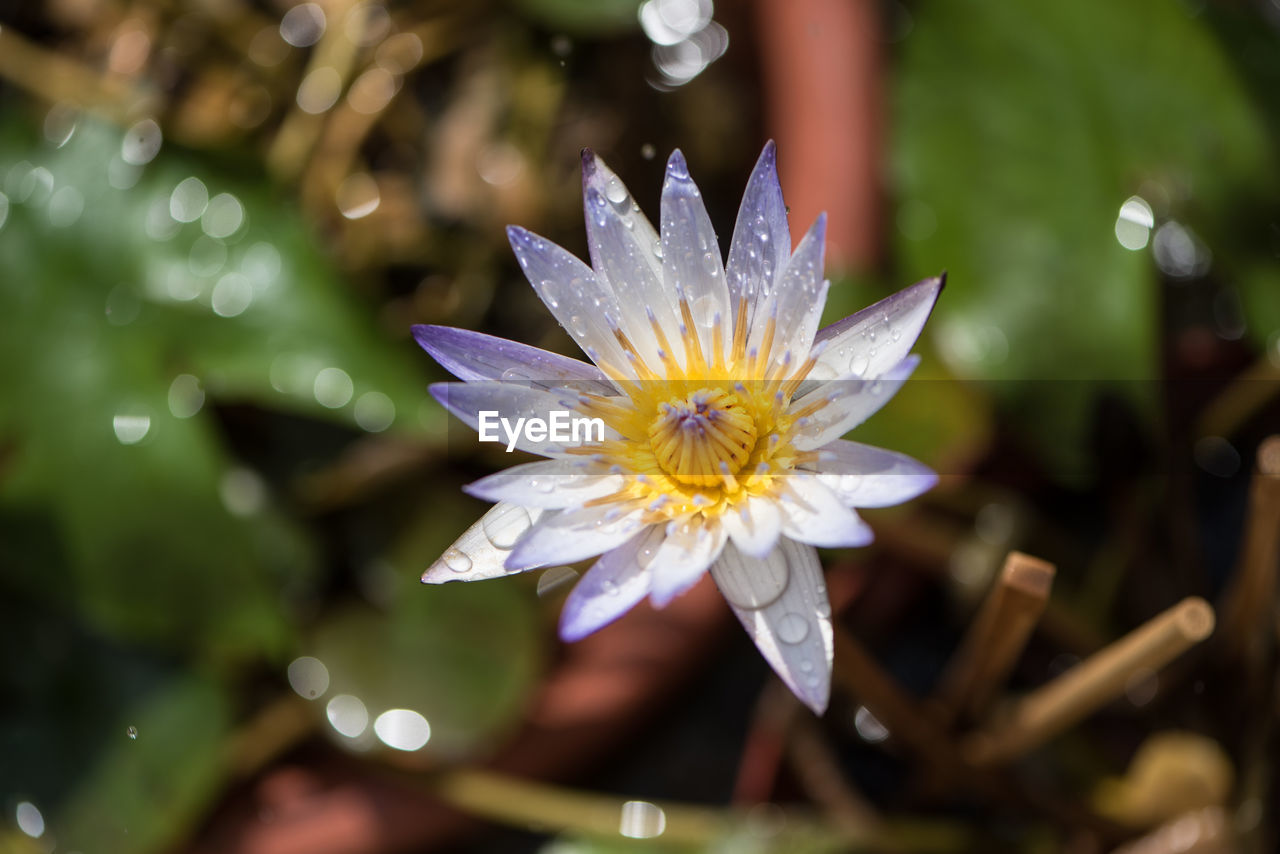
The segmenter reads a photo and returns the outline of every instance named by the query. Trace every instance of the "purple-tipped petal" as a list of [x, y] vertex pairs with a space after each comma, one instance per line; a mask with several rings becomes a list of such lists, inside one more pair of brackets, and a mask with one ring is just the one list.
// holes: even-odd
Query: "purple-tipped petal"
[[[436, 400], [479, 434], [479, 440], [544, 456], [551, 456], [585, 444], [583, 439], [590, 431], [592, 439], [602, 434], [605, 439], [620, 438], [614, 431], [597, 418], [599, 431], [579, 427], [577, 441], [573, 440], [572, 427], [573, 419], [589, 417], [577, 411], [580, 404], [577, 393], [571, 389], [548, 391], [508, 382], [507, 383], [438, 383], [430, 386], [429, 391]], [[529, 432], [528, 426], [534, 418], [542, 421], [544, 434], [540, 437]]]
[[[738, 555], [736, 559], [743, 564], [738, 573], [748, 579], [758, 578], [757, 583], [767, 590], [776, 584], [778, 559], [786, 565], [787, 579], [783, 593], [759, 607], [744, 606], [729, 599], [731, 607], [763, 656], [793, 693], [818, 715], [824, 714], [829, 701], [831, 672], [834, 650], [829, 601], [816, 551], [812, 547], [783, 538], [775, 554], [763, 559]], [[724, 568], [712, 567], [718, 582], [725, 573]]]
[[938, 476], [925, 465], [903, 454], [847, 440], [837, 440], [818, 450], [818, 461], [805, 467], [818, 473], [819, 480], [836, 494], [840, 501], [850, 507], [877, 507], [892, 506], [912, 499], [936, 486]]
[[603, 373], [592, 364], [498, 337], [457, 328], [431, 325], [417, 325], [412, 328], [415, 339], [441, 366], [463, 381], [479, 381], [516, 380], [547, 388], [568, 383], [580, 391], [602, 394], [617, 394], [616, 390]]
[[615, 505], [585, 507], [545, 514], [526, 536], [521, 539], [507, 560], [508, 569], [517, 569], [556, 563], [571, 563], [598, 555], [622, 545], [644, 526], [641, 509], [624, 512]]
[[699, 581], [709, 566], [719, 555], [724, 545], [726, 535], [719, 524], [690, 524], [687, 531], [674, 522], [669, 524], [665, 538], [655, 553], [649, 566], [652, 575], [650, 599], [655, 607], [662, 608]]
[[783, 497], [779, 501], [783, 517], [782, 531], [785, 537], [816, 546], [831, 548], [867, 546], [874, 539], [871, 528], [814, 475], [796, 473], [786, 477]]
[[650, 311], [662, 329], [667, 339], [673, 346], [678, 334], [678, 323], [672, 307], [672, 295], [663, 288], [663, 276], [658, 235], [640, 210], [622, 181], [590, 152], [586, 151], [583, 158], [584, 204], [589, 250], [595, 275], [611, 289], [621, 310], [618, 323], [648, 365], [655, 369], [660, 366], [659, 345], [648, 317]]
[[819, 399], [824, 398], [828, 401], [822, 408], [798, 421], [793, 444], [798, 450], [811, 450], [823, 447], [856, 427], [880, 409], [906, 381], [919, 363], [919, 357], [913, 355], [905, 358], [897, 365], [876, 379], [863, 379], [849, 376], [823, 383], [792, 402], [791, 411], [799, 411]]
[[539, 297], [582, 350], [598, 365], [607, 365], [619, 374], [634, 377], [635, 373], [620, 347], [606, 318], [621, 315], [616, 298], [605, 282], [598, 281], [593, 271], [573, 255], [552, 242], [517, 226], [508, 226], [507, 233], [513, 251], [524, 273]]
[[758, 312], [749, 338], [748, 349], [763, 347], [769, 318], [776, 317], [772, 347], [768, 357], [768, 365], [778, 364], [789, 351], [795, 366], [808, 357], [825, 302], [828, 285], [823, 276], [825, 242], [826, 214], [821, 214], [810, 228], [778, 277], [774, 293], [758, 303]]
[[650, 575], [641, 564], [641, 556], [647, 548], [650, 557], [661, 541], [663, 534], [660, 526], [652, 526], [643, 530], [626, 543], [605, 554], [584, 575], [567, 597], [561, 615], [559, 630], [562, 639], [571, 642], [581, 639], [619, 618], [642, 600], [649, 592]]
[[772, 292], [777, 277], [785, 267], [791, 255], [791, 243], [786, 208], [777, 176], [775, 146], [771, 139], [765, 146], [750, 176], [735, 225], [726, 266], [726, 279], [733, 310], [733, 320], [736, 321], [740, 299], [745, 298], [748, 310], [748, 327], [755, 326], [755, 308], [762, 297]]
[[912, 285], [819, 331], [815, 341], [828, 343], [814, 371], [825, 369], [829, 377], [851, 375], [872, 378], [880, 376], [900, 363], [911, 350], [932, 310], [945, 283], [945, 274]]
[[624, 481], [620, 475], [602, 473], [598, 467], [581, 458], [547, 460], [521, 464], [483, 478], [462, 488], [465, 492], [481, 499], [494, 502], [505, 501], [531, 507], [558, 509], [581, 506], [591, 500], [615, 493], [623, 487]]
[[538, 508], [528, 508], [500, 502], [466, 530], [444, 554], [431, 565], [421, 577], [423, 583], [437, 584], [452, 581], [473, 581], [510, 575], [522, 571], [506, 568], [505, 563], [513, 546], [544, 512]]
[[738, 549], [754, 557], [762, 557], [773, 551], [781, 532], [782, 518], [775, 500], [772, 496], [761, 496], [741, 501], [720, 517], [726, 532]]
[[[669, 158], [661, 199], [661, 237], [665, 291], [674, 298], [683, 293], [689, 304], [703, 354], [709, 361], [712, 353], [725, 348], [732, 332], [732, 310], [717, 238], [699, 190], [691, 178], [682, 154], [677, 149]], [[713, 340], [713, 325], [718, 316], [720, 320], [720, 341]], [[676, 353], [677, 359], [683, 359], [684, 353]]]

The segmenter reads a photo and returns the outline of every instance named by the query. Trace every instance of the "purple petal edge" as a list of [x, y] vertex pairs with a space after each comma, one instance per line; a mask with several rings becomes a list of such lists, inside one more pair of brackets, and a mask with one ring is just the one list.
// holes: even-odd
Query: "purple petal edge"
[[840, 334], [862, 322], [868, 322], [885, 314], [892, 314], [901, 307], [913, 305], [920, 297], [921, 292], [933, 289], [929, 311], [921, 321], [921, 329], [927, 320], [945, 286], [947, 274], [944, 270], [940, 275], [919, 281], [875, 303], [823, 328], [817, 333], [815, 341], [822, 341]]

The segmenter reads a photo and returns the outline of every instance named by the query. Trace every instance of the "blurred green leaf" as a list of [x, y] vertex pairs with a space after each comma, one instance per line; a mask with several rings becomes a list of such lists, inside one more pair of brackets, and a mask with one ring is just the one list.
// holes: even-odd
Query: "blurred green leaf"
[[[909, 274], [919, 277], [946, 267], [952, 274], [931, 333], [945, 359], [960, 375], [998, 381], [994, 389], [1058, 473], [1080, 472], [1084, 431], [1100, 381], [1152, 379], [1156, 374], [1156, 299], [1151, 256], [1119, 246], [1113, 230], [1121, 204], [1132, 195], [1172, 198], [1187, 195], [1208, 215], [1226, 214], [1238, 187], [1269, 178], [1266, 133], [1211, 34], [1183, 4], [1154, 0], [1116, 5], [1099, 0], [1063, 4], [926, 4], [918, 9], [896, 80], [893, 170], [898, 194], [898, 251]], [[1150, 385], [1139, 381], [1122, 387], [1140, 405]]]
[[[427, 751], [451, 759], [475, 750], [517, 722], [545, 664], [548, 636], [529, 586], [502, 579], [469, 584], [421, 585], [419, 575], [485, 509], [461, 494], [447, 503], [432, 503], [417, 514], [383, 568], [387, 610], [355, 605], [331, 615], [315, 629], [310, 653], [325, 663], [330, 675], [328, 698], [345, 693], [360, 698], [371, 722], [387, 709], [406, 708], [419, 712], [430, 724], [431, 736]], [[364, 748], [376, 742], [368, 731], [353, 744]]]
[[282, 595], [308, 573], [314, 559], [300, 531], [276, 509], [266, 482], [229, 456], [205, 399], [241, 400], [338, 420], [371, 430], [391, 429], [422, 435], [444, 419], [426, 400], [412, 345], [390, 346], [370, 321], [371, 310], [350, 297], [299, 219], [261, 181], [227, 175], [166, 151], [143, 168], [125, 163], [122, 151], [138, 159], [138, 129], [126, 136], [83, 117], [73, 135], [59, 147], [36, 145], [24, 122], [6, 121], [0, 139], [0, 178], [9, 209], [0, 230], [0, 314], [6, 319], [0, 349], [0, 435], [12, 456], [0, 489], [0, 511], [38, 515], [62, 546], [68, 570], [58, 574], [28, 558], [17, 566], [12, 580], [25, 589], [75, 603], [93, 624], [118, 637], [201, 651], [221, 658], [284, 650], [290, 635]]
[[1280, 359], [1280, 263], [1270, 260], [1241, 270], [1238, 281], [1240, 297], [1247, 323], [1246, 328], [1260, 347], [1270, 348], [1270, 358], [1274, 361]]
[[[325, 620], [319, 627], [310, 651], [327, 666], [330, 677], [330, 697], [342, 694], [357, 697], [366, 709], [370, 726], [380, 714], [390, 709], [409, 709], [420, 713], [430, 724], [429, 752], [452, 759], [474, 750], [517, 720], [542, 668], [543, 642], [534, 612], [520, 587], [498, 583], [468, 585], [458, 584], [415, 590], [400, 597], [389, 615], [368, 607], [352, 607]], [[375, 743], [372, 731], [365, 731], [353, 744], [363, 748]]]
[[621, 33], [636, 29], [638, 25], [637, 11], [641, 0], [513, 0], [515, 6], [528, 16], [545, 26], [563, 30], [573, 35], [588, 37], [598, 37]]
[[219, 787], [224, 773], [223, 751], [231, 720], [225, 697], [216, 685], [197, 676], [184, 676], [169, 683], [142, 702], [129, 728], [113, 730], [111, 743], [81, 775], [76, 788], [54, 816], [53, 829], [60, 850], [94, 851], [100, 854], [135, 854], [159, 851], [172, 846], [200, 815]]

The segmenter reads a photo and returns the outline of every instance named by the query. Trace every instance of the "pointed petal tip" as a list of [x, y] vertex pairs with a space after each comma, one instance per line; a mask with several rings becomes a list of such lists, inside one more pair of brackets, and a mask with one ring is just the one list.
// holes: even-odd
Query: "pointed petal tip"
[[448, 389], [450, 384], [446, 382], [429, 384], [428, 389], [429, 394], [439, 403], [447, 408]]
[[597, 171], [598, 159], [594, 151], [588, 147], [583, 147], [580, 153], [583, 181], [585, 186], [594, 178]]
[[521, 263], [521, 267], [525, 266], [524, 259], [519, 255], [519, 250], [530, 248], [533, 235], [526, 229], [517, 225], [507, 225], [506, 232], [509, 244], [517, 253], [517, 258]]
[[451, 572], [447, 574], [443, 571], [441, 561], [437, 560], [423, 572], [420, 578], [420, 583], [434, 585], [439, 585], [453, 581], [461, 580], [456, 573]]
[[797, 692], [797, 696], [816, 716], [821, 717], [825, 714], [829, 705], [830, 695], [829, 682], [821, 694], [808, 692], [802, 693]]
[[435, 333], [440, 327], [432, 325], [422, 324], [415, 324], [411, 326], [411, 333], [417, 344], [429, 353], [431, 352], [432, 342], [432, 338]]
[[561, 640], [566, 643], [573, 643], [581, 640], [593, 633], [595, 629], [585, 627], [568, 618], [568, 611], [562, 611], [558, 627], [558, 634]]

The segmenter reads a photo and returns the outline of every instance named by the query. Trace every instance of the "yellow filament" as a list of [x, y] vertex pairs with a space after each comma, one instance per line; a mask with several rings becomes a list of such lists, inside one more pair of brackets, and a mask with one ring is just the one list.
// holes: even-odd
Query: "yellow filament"
[[663, 472], [680, 483], [695, 486], [729, 486], [724, 476], [736, 474], [749, 459], [756, 446], [756, 421], [748, 407], [734, 394], [718, 388], [703, 388], [683, 398], [676, 397], [660, 405], [658, 413], [649, 426], [649, 441], [654, 457]]

